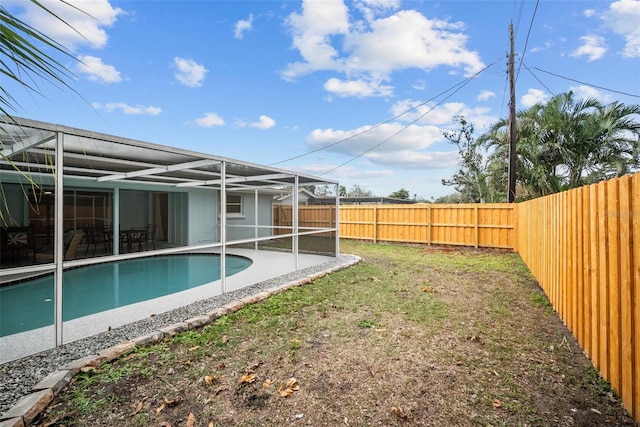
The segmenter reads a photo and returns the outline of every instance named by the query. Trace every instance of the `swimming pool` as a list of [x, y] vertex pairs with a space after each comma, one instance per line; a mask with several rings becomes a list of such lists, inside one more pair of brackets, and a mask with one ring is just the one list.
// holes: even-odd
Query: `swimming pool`
[[[220, 254], [180, 254], [112, 262], [77, 268], [65, 271], [63, 275], [63, 321], [66, 321], [171, 294], [203, 285], [220, 279]], [[0, 287], [0, 337], [31, 330], [53, 324], [54, 308], [54, 279], [52, 274], [48, 276], [11, 285]], [[250, 259], [240, 256], [226, 255], [226, 277], [231, 276], [249, 267], [253, 263]]]

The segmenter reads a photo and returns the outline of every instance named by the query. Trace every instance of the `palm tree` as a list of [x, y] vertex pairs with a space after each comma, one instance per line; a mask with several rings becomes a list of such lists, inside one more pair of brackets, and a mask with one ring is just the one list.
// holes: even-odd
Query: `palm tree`
[[[31, 92], [40, 93], [37, 84], [37, 79], [41, 79], [50, 83], [61, 85], [69, 89], [73, 90], [67, 82], [74, 76], [64, 65], [49, 54], [45, 53], [45, 50], [50, 50], [54, 53], [60, 53], [70, 59], [77, 60], [65, 47], [9, 13], [5, 7], [0, 5], [0, 74]], [[16, 111], [19, 104], [16, 98], [3, 87], [0, 87], [0, 113], [10, 117], [10, 111]], [[59, 20], [64, 22], [37, 0], [29, 0], [35, 5]]]
[[[619, 102], [604, 105], [594, 97], [578, 101], [572, 92], [555, 95], [547, 104], [538, 104], [517, 113], [516, 124], [518, 139], [516, 148], [517, 156], [516, 167], [519, 186], [526, 190], [528, 197], [537, 197], [557, 192], [567, 188], [574, 188], [584, 184], [623, 175], [640, 167], [640, 124], [633, 116], [640, 113], [640, 105], [627, 106]], [[489, 162], [498, 165], [493, 168], [506, 174], [506, 169], [497, 166], [505, 164], [508, 144], [507, 131], [508, 121], [504, 119], [496, 123], [477, 140], [490, 149]]]

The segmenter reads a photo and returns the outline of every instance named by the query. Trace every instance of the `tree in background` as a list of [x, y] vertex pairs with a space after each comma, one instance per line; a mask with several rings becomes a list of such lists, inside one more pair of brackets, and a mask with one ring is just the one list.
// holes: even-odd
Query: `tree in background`
[[[640, 124], [634, 116], [640, 113], [640, 105], [627, 106], [619, 102], [605, 104], [593, 98], [578, 100], [571, 91], [554, 96], [545, 104], [537, 104], [526, 110], [518, 112], [516, 119], [517, 136], [517, 161], [516, 170], [518, 186], [527, 193], [527, 198], [538, 197], [629, 173], [640, 168]], [[478, 138], [479, 142], [489, 149], [489, 164], [504, 164], [508, 147], [508, 120], [504, 119], [492, 126], [488, 132]], [[503, 169], [502, 176], [508, 172]]]
[[459, 169], [450, 180], [442, 180], [443, 185], [453, 186], [460, 195], [460, 201], [464, 203], [495, 202], [498, 194], [494, 186], [492, 171], [487, 161], [483, 144], [474, 137], [474, 125], [467, 121], [464, 116], [456, 116], [453, 120], [459, 124], [460, 128], [456, 131], [442, 132], [445, 138], [457, 147], [459, 155]]
[[392, 198], [406, 200], [410, 199], [410, 195], [409, 191], [403, 188], [401, 188], [401, 189], [394, 192], [387, 197]]
[[354, 184], [347, 192], [346, 195], [348, 197], [375, 197], [374, 193], [368, 190], [365, 190], [363, 187], [358, 184]]

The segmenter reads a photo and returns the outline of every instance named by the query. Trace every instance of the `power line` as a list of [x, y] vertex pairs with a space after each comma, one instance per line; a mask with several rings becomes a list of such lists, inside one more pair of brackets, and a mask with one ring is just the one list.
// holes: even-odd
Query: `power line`
[[578, 83], [600, 89], [610, 92], [624, 95], [637, 98], [640, 98], [640, 95], [633, 94], [621, 91], [615, 90], [600, 86], [584, 82], [564, 76], [554, 73], [549, 71], [543, 70], [537, 67], [531, 67], [534, 69], [541, 72], [555, 76], [560, 78]]
[[530, 23], [526, 38], [524, 47], [516, 75], [515, 79], [516, 81], [517, 82], [522, 64], [526, 53], [529, 40], [531, 34], [532, 28], [536, 15], [539, 4], [539, 0], [537, 0], [536, 3]]
[[472, 76], [455, 85], [443, 93], [450, 91], [454, 88], [456, 88], [453, 92], [446, 97], [417, 118], [404, 126], [398, 131], [384, 140], [345, 162], [325, 172], [320, 174], [320, 176], [328, 174], [346, 165], [372, 151], [379, 147], [401, 133], [420, 120], [429, 113], [442, 104], [461, 89], [467, 84], [489, 68], [496, 64], [496, 61], [481, 70]]
[[375, 125], [360, 132], [332, 143], [296, 156], [291, 157], [269, 165], [272, 166], [276, 165], [300, 158], [326, 149], [342, 143], [360, 136], [409, 113], [421, 107], [443, 95], [453, 90], [460, 85], [466, 85], [467, 82], [497, 63], [495, 62], [487, 66], [474, 75], [441, 92], [429, 99], [397, 115]]
[[521, 65], [523, 65], [528, 72], [547, 90], [547, 92], [553, 96], [555, 96], [555, 93], [548, 88], [533, 72], [527, 65], [522, 62], [521, 61]]

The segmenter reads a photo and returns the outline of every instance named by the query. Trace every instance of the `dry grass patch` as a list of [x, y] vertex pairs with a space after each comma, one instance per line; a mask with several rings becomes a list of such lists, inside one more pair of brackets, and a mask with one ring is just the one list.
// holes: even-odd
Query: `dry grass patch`
[[39, 425], [167, 426], [372, 425], [392, 426], [397, 425], [635, 425], [604, 381], [597, 375], [516, 254], [468, 250], [433, 249], [420, 246], [380, 245], [344, 242], [341, 251], [361, 255], [364, 262], [223, 317], [199, 331], [190, 331], [156, 345], [139, 349], [112, 363], [79, 375], [49, 408]]

